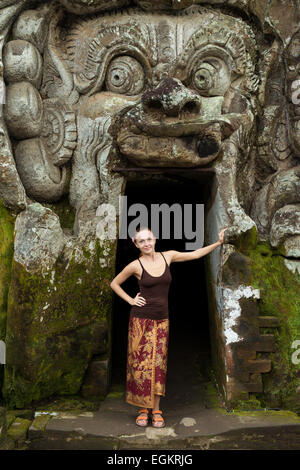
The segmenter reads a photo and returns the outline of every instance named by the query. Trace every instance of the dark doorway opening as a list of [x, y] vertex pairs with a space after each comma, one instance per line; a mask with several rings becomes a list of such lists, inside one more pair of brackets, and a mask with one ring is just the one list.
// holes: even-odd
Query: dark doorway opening
[[[195, 400], [201, 401], [201, 382], [207, 382], [209, 378], [211, 351], [204, 258], [188, 261], [171, 263], [172, 282], [169, 293], [169, 310], [170, 330], [168, 354], [166, 392], [162, 406], [168, 402], [172, 407], [178, 404]], [[196, 219], [195, 210], [195, 204], [205, 204], [207, 197], [207, 185], [187, 179], [171, 176], [170, 178], [162, 177], [152, 177], [127, 182], [125, 194], [127, 198], [127, 209], [131, 204], [142, 203], [147, 207], [149, 216], [149, 224], [151, 228], [150, 205], [167, 203], [170, 208], [175, 203], [179, 203], [183, 209], [183, 204], [191, 204], [193, 209], [192, 225], [191, 229], [195, 230]], [[112, 328], [112, 364], [111, 387], [126, 387], [126, 370], [128, 331], [128, 325], [131, 306], [118, 296], [114, 294], [114, 302]], [[119, 239], [116, 260], [116, 275], [129, 263], [138, 258], [139, 252], [128, 236], [127, 240]], [[193, 251], [186, 249], [185, 244], [194, 240], [185, 239], [182, 231], [182, 239], [174, 239], [173, 227], [174, 220], [171, 214], [170, 220], [171, 230], [169, 239], [163, 239], [161, 233], [157, 238], [155, 249], [157, 252], [170, 250], [183, 251]], [[122, 284], [122, 288], [131, 296], [135, 297], [139, 289], [137, 278], [133, 276]], [[127, 224], [136, 217], [128, 217]]]

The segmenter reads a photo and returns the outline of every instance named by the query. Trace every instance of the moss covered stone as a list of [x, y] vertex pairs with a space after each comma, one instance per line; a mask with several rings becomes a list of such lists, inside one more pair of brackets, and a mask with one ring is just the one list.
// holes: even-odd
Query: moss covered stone
[[250, 249], [251, 250], [256, 249], [258, 237], [256, 227], [252, 227], [251, 229], [247, 231], [242, 233], [234, 243], [236, 247], [241, 253], [248, 254]]
[[5, 340], [6, 324], [7, 300], [9, 287], [11, 276], [11, 268], [13, 253], [13, 241], [14, 219], [10, 212], [5, 207], [0, 198], [0, 339]]
[[259, 243], [255, 250], [249, 250], [249, 256], [253, 262], [248, 264], [251, 272], [251, 285], [260, 289], [260, 297], [259, 305], [260, 315], [275, 316], [279, 319], [279, 328], [271, 328], [276, 340], [276, 351], [267, 355], [272, 361], [272, 370], [268, 373], [262, 374], [264, 392], [261, 398], [263, 406], [272, 407], [287, 408], [296, 412], [300, 412], [300, 400], [296, 390], [300, 383], [300, 365], [292, 363], [292, 343], [300, 338], [300, 276], [297, 272], [293, 273], [286, 267], [280, 250], [274, 250], [265, 243]]
[[16, 420], [17, 416], [13, 413], [10, 412], [12, 411], [7, 411], [6, 416], [7, 427], [10, 427], [12, 423]]
[[68, 195], [63, 196], [61, 200], [55, 203], [43, 203], [43, 206], [46, 207], [50, 208], [55, 214], [57, 214], [60, 220], [60, 224], [63, 229], [66, 228], [72, 230], [74, 225], [75, 217], [75, 212], [72, 206], [70, 205]]
[[6, 410], [4, 407], [0, 407], [0, 444], [5, 439], [6, 435], [7, 426], [6, 415]]
[[[8, 293], [11, 277], [11, 268], [13, 253], [13, 240], [14, 218], [5, 207], [1, 199], [0, 200], [0, 340], [4, 341], [6, 333], [7, 309], [7, 303]], [[1, 391], [3, 380], [3, 372], [4, 366], [0, 364], [0, 389]]]
[[114, 384], [110, 389], [109, 394], [108, 392], [107, 398], [121, 398], [125, 396], [126, 392], [126, 384]]
[[113, 262], [102, 268], [99, 260], [105, 258], [104, 249], [96, 238], [96, 247], [91, 256], [80, 263], [76, 262], [74, 253], [71, 262], [65, 261], [62, 257], [58, 258], [53, 270], [45, 277], [27, 272], [21, 264], [12, 261], [12, 278], [8, 298], [6, 343], [7, 347], [7, 361], [4, 380], [3, 395], [9, 407], [23, 408], [32, 402], [54, 395], [73, 395], [79, 392], [87, 367], [93, 355], [103, 351], [103, 341], [105, 351], [111, 351], [110, 327], [112, 303], [112, 293], [110, 285], [114, 270]]
[[97, 400], [95, 400], [90, 398], [86, 399], [80, 396], [63, 396], [59, 397], [41, 400], [38, 404], [38, 410], [47, 412], [58, 411], [96, 411], [99, 407], [99, 396]]
[[28, 438], [34, 437], [41, 436], [41, 432], [45, 430], [48, 423], [52, 418], [53, 417], [49, 414], [46, 414], [42, 415], [36, 416], [31, 425], [29, 429], [29, 433]]
[[18, 417], [24, 419], [32, 420], [34, 417], [34, 410], [32, 409], [24, 409], [20, 410], [7, 410], [7, 416], [8, 418], [13, 417], [17, 418]]
[[238, 410], [258, 410], [262, 408], [262, 404], [261, 404], [260, 400], [254, 397], [252, 397], [248, 399], [250, 400], [236, 400], [231, 402], [231, 409]]
[[16, 418], [14, 422], [12, 423], [8, 429], [7, 433], [10, 438], [15, 441], [23, 442], [26, 440], [27, 436], [28, 430], [31, 424], [30, 420], [20, 418]]
[[[213, 367], [220, 390], [224, 392], [224, 397], [229, 408], [235, 407], [248, 409], [267, 408], [283, 408], [299, 413], [300, 409], [299, 391], [300, 373], [300, 365], [292, 363], [293, 342], [300, 339], [300, 274], [292, 273], [285, 265], [284, 251], [281, 247], [274, 249], [267, 242], [256, 242], [255, 230], [253, 233], [253, 240], [249, 245], [240, 243], [239, 249], [231, 253], [223, 267], [222, 280], [224, 286], [234, 288], [240, 285], [251, 286], [260, 290], [260, 298], [255, 309], [254, 302], [240, 300], [241, 310], [241, 316], [238, 323], [235, 327], [239, 333], [249, 344], [250, 349], [254, 336], [250, 331], [250, 325], [261, 335], [274, 334], [276, 347], [274, 352], [256, 351], [256, 359], [271, 359], [271, 371], [261, 373], [263, 384], [263, 391], [256, 393], [239, 391], [238, 385], [248, 381], [247, 374], [247, 367], [244, 363], [238, 374], [239, 357], [243, 357], [243, 351], [235, 351], [239, 344], [234, 345], [234, 352], [235, 375], [232, 379], [237, 388], [230, 400], [226, 398], [227, 383], [225, 379], [224, 366], [224, 344], [222, 340], [222, 328], [215, 303], [214, 293], [210, 286], [212, 281], [210, 272], [207, 270], [208, 295], [210, 312], [212, 343], [212, 357]], [[278, 319], [277, 326], [271, 325], [267, 327], [260, 327], [259, 316], [265, 316]], [[247, 352], [246, 342], [244, 350]], [[258, 342], [260, 337], [256, 334]]]

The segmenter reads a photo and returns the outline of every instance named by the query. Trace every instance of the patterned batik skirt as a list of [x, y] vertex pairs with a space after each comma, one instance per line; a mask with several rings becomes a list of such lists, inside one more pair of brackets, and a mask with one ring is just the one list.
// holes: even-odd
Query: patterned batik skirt
[[141, 407], [150, 408], [154, 408], [154, 394], [165, 396], [169, 332], [169, 319], [157, 320], [130, 316], [128, 332], [127, 367], [126, 374], [126, 402]]

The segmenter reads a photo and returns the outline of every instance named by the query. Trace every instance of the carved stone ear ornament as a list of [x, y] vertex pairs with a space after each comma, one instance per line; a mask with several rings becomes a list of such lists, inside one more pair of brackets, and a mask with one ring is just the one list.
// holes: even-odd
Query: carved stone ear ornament
[[65, 166], [72, 157], [76, 145], [77, 137], [75, 114], [67, 104], [55, 99], [43, 100], [43, 119], [40, 133], [40, 137], [22, 140], [16, 144], [15, 151], [15, 157], [17, 169], [27, 193], [29, 197], [36, 199], [38, 201], [57, 201], [67, 192], [71, 169], [69, 165]]

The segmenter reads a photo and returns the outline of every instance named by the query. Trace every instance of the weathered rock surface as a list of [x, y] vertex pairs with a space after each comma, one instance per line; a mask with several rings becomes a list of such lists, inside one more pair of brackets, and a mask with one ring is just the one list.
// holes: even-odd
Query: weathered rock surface
[[[299, 98], [300, 14], [299, 1], [233, 0], [132, 1], [128, 0], [108, 1], [67, 0], [40, 2], [21, 0], [3, 0], [0, 15], [0, 71], [1, 75], [0, 154], [0, 265], [0, 338], [6, 345], [5, 374], [0, 378], [3, 396], [12, 405], [21, 407], [54, 393], [106, 393], [110, 365], [112, 294], [109, 284], [115, 273], [116, 240], [105, 236], [118, 226], [119, 198], [126, 189], [126, 169], [134, 166], [146, 173], [152, 168], [203, 169], [213, 173], [206, 215], [207, 244], [214, 243], [221, 228], [228, 226], [223, 247], [210, 254], [207, 267], [207, 282], [214, 349], [213, 360], [218, 382], [227, 400], [249, 399], [252, 392], [272, 403], [285, 403], [297, 410], [299, 371], [291, 359], [291, 345], [299, 337], [299, 256], [300, 250], [299, 209], [300, 105]], [[110, 209], [108, 219], [101, 210], [102, 203]]]

